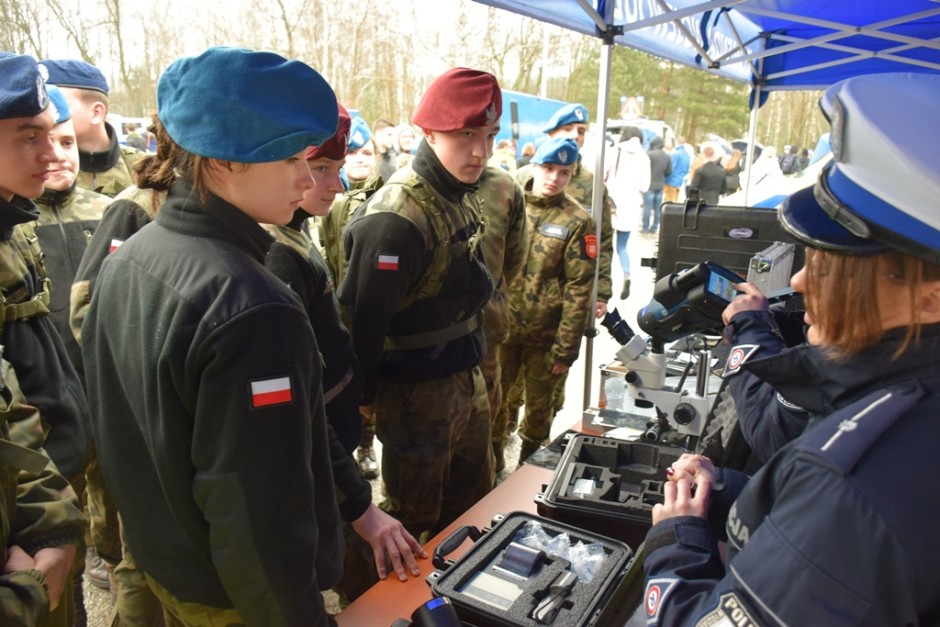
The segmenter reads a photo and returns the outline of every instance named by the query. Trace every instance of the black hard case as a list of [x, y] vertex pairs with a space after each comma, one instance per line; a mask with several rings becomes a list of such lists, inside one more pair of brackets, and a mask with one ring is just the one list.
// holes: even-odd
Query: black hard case
[[[655, 272], [656, 279], [678, 272], [704, 261], [711, 261], [736, 272], [742, 276], [747, 276], [751, 259], [757, 253], [766, 249], [776, 242], [797, 242], [779, 223], [776, 210], [755, 208], [715, 206], [689, 203], [665, 203], [662, 207]], [[802, 267], [804, 254], [802, 245], [797, 244], [793, 264], [793, 272]]]
[[[499, 558], [514, 539], [518, 531], [531, 521], [538, 521], [550, 535], [568, 534], [572, 543], [601, 543], [606, 557], [590, 582], [577, 582], [552, 622], [548, 624], [552, 627], [602, 627], [623, 626], [638, 605], [643, 581], [641, 563], [634, 559], [634, 552], [624, 543], [577, 527], [522, 512], [514, 512], [495, 517], [492, 528], [482, 531], [472, 527], [462, 527], [439, 545], [434, 557], [435, 570], [426, 578], [434, 595], [449, 597], [463, 625], [478, 627], [543, 627], [530, 614], [553, 582], [567, 567], [567, 561], [553, 557], [526, 581], [524, 593], [516, 599], [508, 609], [502, 610], [461, 592], [472, 578]], [[445, 557], [469, 537], [474, 540], [473, 546], [454, 562], [447, 561]], [[616, 607], [608, 606], [611, 599], [616, 599]]]
[[[686, 451], [676, 446], [645, 441], [627, 441], [599, 436], [578, 434], [571, 437], [559, 462], [551, 482], [536, 498], [538, 514], [551, 519], [561, 521], [618, 539], [635, 548], [641, 544], [652, 522], [651, 514], [653, 505], [663, 502], [662, 486], [666, 479], [665, 470]], [[585, 486], [591, 487], [589, 493], [585, 490]]]

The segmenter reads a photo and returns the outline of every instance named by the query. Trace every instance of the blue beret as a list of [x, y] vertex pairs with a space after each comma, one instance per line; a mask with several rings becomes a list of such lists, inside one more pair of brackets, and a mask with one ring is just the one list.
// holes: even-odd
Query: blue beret
[[49, 98], [51, 107], [53, 107], [53, 112], [55, 116], [55, 124], [60, 124], [67, 121], [71, 118], [70, 108], [67, 99], [58, 87], [50, 84], [46, 88]]
[[572, 165], [577, 161], [579, 152], [577, 143], [573, 139], [567, 138], [551, 138], [541, 144], [530, 161], [535, 164], [552, 164], [566, 166]]
[[196, 57], [184, 57], [173, 62], [160, 77], [157, 89], [158, 115], [169, 136], [186, 151], [200, 156], [244, 163], [257, 163], [277, 161], [302, 152], [309, 146], [318, 145], [335, 134], [338, 123], [338, 104], [333, 90], [315, 70], [300, 61], [286, 59], [277, 54], [230, 47], [212, 47]]
[[544, 132], [549, 133], [558, 128], [570, 124], [586, 124], [589, 122], [587, 109], [581, 104], [569, 104], [557, 110], [543, 130]]
[[0, 55], [0, 76], [4, 77], [0, 83], [0, 119], [7, 119], [23, 117], [32, 117], [44, 111], [50, 102], [36, 61], [33, 57], [26, 55], [19, 55], [3, 52]]
[[813, 247], [843, 254], [865, 255], [897, 250], [940, 264], [940, 214], [936, 210], [936, 200], [940, 195], [940, 163], [935, 159], [936, 133], [927, 132], [940, 114], [940, 76], [915, 73], [897, 73], [854, 77], [835, 84], [826, 91], [820, 103], [832, 126], [830, 141], [833, 147], [833, 159], [820, 173], [815, 185], [792, 195], [784, 202], [779, 215], [782, 226], [801, 241]]
[[371, 138], [372, 134], [368, 124], [363, 118], [357, 115], [352, 117], [348, 145], [349, 152], [353, 152], [358, 150], [368, 142]]
[[64, 87], [95, 90], [108, 96], [109, 90], [108, 84], [102, 72], [96, 67], [82, 60], [66, 59], [45, 59], [40, 64], [45, 75], [46, 83]]

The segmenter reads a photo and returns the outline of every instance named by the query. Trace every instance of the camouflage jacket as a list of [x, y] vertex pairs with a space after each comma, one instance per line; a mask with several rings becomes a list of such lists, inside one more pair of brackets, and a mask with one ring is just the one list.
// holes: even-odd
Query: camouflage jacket
[[481, 243], [484, 261], [492, 277], [495, 288], [493, 294], [484, 311], [484, 331], [489, 352], [505, 341], [509, 333], [509, 319], [508, 286], [522, 269], [527, 252], [528, 242], [524, 193], [511, 175], [500, 167], [486, 167], [480, 180], [477, 195], [481, 199], [484, 227]]
[[109, 253], [118, 247], [132, 235], [154, 219], [157, 210], [166, 198], [167, 192], [139, 188], [132, 185], [120, 193], [106, 209], [84, 253], [73, 280], [70, 291], [70, 305], [69, 322], [73, 337], [80, 342], [81, 336], [81, 326], [90, 305], [90, 296], [102, 263]]
[[76, 371], [67, 355], [65, 346], [48, 313], [51, 291], [38, 241], [32, 224], [38, 217], [38, 209], [31, 201], [16, 196], [10, 201], [0, 199], [0, 321], [0, 342], [5, 348], [5, 356], [15, 368], [25, 396], [37, 407], [49, 432], [44, 446], [66, 478], [73, 478], [83, 471], [90, 448], [90, 437], [88, 431], [89, 411], [83, 388]]
[[88, 243], [92, 237], [104, 210], [112, 202], [110, 197], [83, 189], [73, 185], [70, 189], [59, 192], [48, 190], [35, 202], [39, 208], [39, 218], [35, 225], [35, 230], [45, 257], [45, 267], [52, 286], [50, 309], [51, 320], [62, 337], [72, 363], [82, 373], [80, 347], [70, 331], [69, 320], [70, 289]]
[[551, 347], [552, 362], [570, 366], [578, 357], [582, 337], [593, 311], [591, 296], [598, 251], [593, 219], [571, 198], [564, 193], [549, 197], [541, 197], [526, 192], [529, 239], [528, 253], [523, 271], [510, 285], [511, 325], [510, 342]]
[[350, 189], [335, 200], [326, 216], [318, 220], [317, 234], [318, 240], [335, 285], [340, 286], [346, 274], [346, 261], [342, 233], [356, 209], [377, 191], [382, 185], [382, 179], [377, 176], [372, 176], [362, 181], [353, 183]]
[[145, 157], [147, 153], [119, 143], [113, 128], [106, 123], [110, 144], [107, 150], [92, 153], [92, 152], [79, 151], [80, 170], [77, 180], [77, 185], [82, 188], [113, 197], [134, 183], [133, 167], [136, 162]]
[[[31, 555], [44, 548], [73, 544], [82, 547], [85, 521], [74, 492], [42, 448], [43, 430], [37, 408], [27, 405], [12, 367], [3, 359], [0, 377], [0, 544], [5, 554], [10, 546], [19, 546]], [[0, 625], [13, 626], [36, 626], [48, 610], [49, 603], [44, 576], [37, 569], [0, 574]]]
[[425, 142], [420, 145], [412, 165], [401, 169], [358, 210], [343, 232], [349, 271], [339, 289], [338, 298], [347, 315], [356, 350], [366, 377], [364, 403], [371, 402], [377, 378], [402, 382], [418, 382], [444, 378], [479, 365], [485, 344], [480, 323], [481, 314], [494, 289], [490, 275], [481, 258], [479, 242], [481, 222], [479, 202], [473, 191], [476, 186], [459, 183], [446, 170]]
[[[613, 231], [611, 220], [613, 205], [607, 191], [606, 185], [602, 185], [603, 194], [601, 228], [601, 233], [598, 252], [599, 253], [598, 288], [597, 300], [607, 302], [613, 296], [611, 278], [611, 264], [613, 253]], [[567, 195], [579, 202], [583, 209], [593, 216], [592, 205], [594, 178], [594, 174], [582, 164], [580, 156], [574, 173], [565, 191]], [[535, 164], [530, 164], [517, 171], [516, 179], [525, 190], [532, 177]]]

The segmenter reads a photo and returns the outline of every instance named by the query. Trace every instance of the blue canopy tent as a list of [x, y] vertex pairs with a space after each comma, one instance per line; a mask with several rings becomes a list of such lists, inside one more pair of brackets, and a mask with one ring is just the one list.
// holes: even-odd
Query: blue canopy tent
[[[889, 72], [921, 72], [940, 73], [940, 5], [931, 0], [474, 0], [480, 3], [510, 11], [601, 39], [602, 48], [596, 118], [603, 134], [606, 130], [612, 45], [621, 45], [752, 85], [750, 102], [763, 104], [768, 91], [781, 90], [822, 89], [852, 75]], [[589, 333], [586, 351], [584, 405], [588, 406], [593, 342]], [[602, 177], [595, 177], [593, 212], [599, 224]], [[758, 107], [752, 106], [749, 136], [750, 146], [755, 144]], [[604, 150], [603, 141], [597, 155], [595, 172], [602, 171]]]

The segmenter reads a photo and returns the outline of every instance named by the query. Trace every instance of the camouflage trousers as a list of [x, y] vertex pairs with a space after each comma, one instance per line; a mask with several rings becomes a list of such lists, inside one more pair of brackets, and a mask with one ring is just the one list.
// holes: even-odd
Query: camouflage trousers
[[196, 603], [181, 601], [147, 574], [146, 581], [161, 603], [166, 621], [167, 627], [239, 627], [245, 625], [239, 613], [233, 608], [217, 608]]
[[129, 549], [124, 541], [123, 528], [121, 526], [122, 559], [112, 572], [112, 588], [115, 600], [110, 618], [110, 627], [161, 627], [165, 624], [162, 604], [150, 586], [143, 570], [138, 567]]
[[487, 351], [480, 363], [480, 369], [485, 381], [490, 412], [491, 440], [494, 445], [502, 444], [505, 427], [500, 429], [499, 425], [495, 424], [499, 417], [503, 394], [502, 390], [501, 371], [498, 355], [498, 345], [487, 344]]
[[429, 538], [452, 522], [490, 491], [495, 483], [494, 461], [490, 441], [490, 417], [485, 382], [478, 366], [443, 379], [416, 383], [394, 383], [380, 380], [373, 405], [376, 418], [377, 435], [382, 443], [383, 500], [379, 507], [397, 518], [420, 541], [424, 533]]
[[[553, 418], [559, 407], [557, 403], [564, 398], [564, 393], [557, 391], [559, 387], [563, 389], [567, 374], [556, 375], [552, 374], [553, 360], [551, 356], [550, 346], [536, 346], [525, 344], [505, 343], [500, 346], [499, 357], [502, 374], [502, 386], [508, 390], [515, 389], [524, 393], [525, 412], [519, 431], [524, 447], [533, 448], [538, 447], [549, 438]], [[502, 416], [499, 420], [502, 425], [508, 425], [510, 413], [515, 409], [511, 405], [517, 401], [517, 395], [510, 390], [500, 410]], [[504, 431], [503, 443], [509, 434]]]

